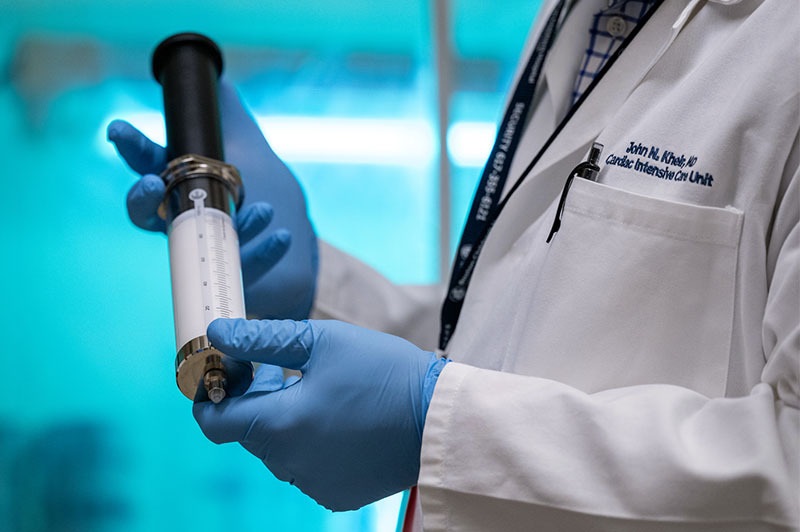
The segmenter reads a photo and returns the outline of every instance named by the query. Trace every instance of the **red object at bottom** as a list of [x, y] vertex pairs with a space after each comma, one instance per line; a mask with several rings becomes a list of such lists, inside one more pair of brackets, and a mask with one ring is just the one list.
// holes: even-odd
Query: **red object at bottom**
[[415, 528], [415, 521], [417, 505], [417, 486], [412, 486], [409, 491], [409, 494], [406, 506], [405, 515], [402, 530], [402, 532], [414, 532]]

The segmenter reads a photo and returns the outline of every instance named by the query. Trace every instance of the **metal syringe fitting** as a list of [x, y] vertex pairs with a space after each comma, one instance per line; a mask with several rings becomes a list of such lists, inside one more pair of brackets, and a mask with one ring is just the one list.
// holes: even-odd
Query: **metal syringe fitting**
[[[224, 191], [228, 192], [235, 206], [240, 205], [243, 199], [243, 185], [241, 177], [236, 167], [218, 160], [194, 154], [187, 154], [176, 158], [169, 162], [166, 168], [161, 175], [166, 187], [165, 199], [159, 207], [158, 212], [159, 216], [168, 222], [182, 212], [193, 208], [193, 204], [186, 200], [189, 196], [170, 193], [178, 188], [182, 188], [191, 182], [191, 188], [195, 188], [198, 179], [204, 179], [209, 180], [208, 184], [221, 185]], [[226, 201], [221, 198], [216, 198], [212, 196], [211, 205], [225, 212], [230, 212]]]
[[227, 383], [226, 374], [222, 362], [221, 356], [217, 354], [211, 354], [206, 357], [205, 372], [203, 379], [204, 385], [210, 399], [213, 403], [217, 404], [225, 398], [226, 394], [226, 387]]
[[175, 363], [177, 384], [182, 393], [188, 398], [194, 400], [196, 396], [198, 387], [201, 380], [210, 400], [216, 403], [222, 400], [226, 394], [225, 388], [227, 384], [227, 378], [222, 361], [223, 354], [211, 345], [208, 339], [205, 335], [193, 339], [181, 348], [176, 357]]

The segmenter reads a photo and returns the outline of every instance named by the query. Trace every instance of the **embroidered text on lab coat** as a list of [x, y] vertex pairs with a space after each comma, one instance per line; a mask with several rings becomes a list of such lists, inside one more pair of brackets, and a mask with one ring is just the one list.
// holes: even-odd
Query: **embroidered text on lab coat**
[[630, 140], [624, 154], [609, 153], [604, 163], [669, 181], [686, 182], [703, 186], [712, 187], [714, 179], [712, 174], [696, 168], [699, 158], [695, 155], [680, 153], [654, 145], [648, 145], [635, 141]]

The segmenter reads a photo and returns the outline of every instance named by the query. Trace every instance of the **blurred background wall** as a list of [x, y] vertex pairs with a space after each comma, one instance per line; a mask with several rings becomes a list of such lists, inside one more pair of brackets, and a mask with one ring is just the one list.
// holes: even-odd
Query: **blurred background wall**
[[310, 212], [319, 236], [372, 264], [397, 282], [432, 283], [442, 278], [495, 132], [495, 126], [522, 45], [541, 0], [404, 0], [386, 3], [364, 0], [0, 0], [0, 158], [2, 169], [0, 204], [0, 358], [5, 366], [0, 405], [0, 530], [13, 532], [68, 531], [394, 531], [403, 496], [395, 496], [353, 513], [332, 514], [273, 477], [259, 462], [236, 445], [214, 446], [202, 436], [174, 382], [172, 313], [165, 237], [137, 230], [127, 219], [123, 198], [136, 177], [119, 160], [105, 138], [105, 125], [113, 118], [126, 118], [163, 143], [160, 92], [149, 72], [150, 51], [162, 38], [179, 31], [199, 31], [219, 42], [226, 57], [226, 77], [238, 86], [274, 147], [296, 173], [308, 197]]

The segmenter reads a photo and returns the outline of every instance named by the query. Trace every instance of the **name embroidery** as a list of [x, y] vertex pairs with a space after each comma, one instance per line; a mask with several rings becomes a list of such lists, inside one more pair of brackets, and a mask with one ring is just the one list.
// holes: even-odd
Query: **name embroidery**
[[605, 160], [605, 164], [616, 166], [659, 178], [665, 180], [679, 182], [686, 182], [702, 186], [712, 187], [714, 179], [712, 174], [695, 168], [698, 162], [697, 156], [679, 153], [656, 146], [649, 146], [636, 141], [629, 141], [629, 145], [621, 156], [614, 153], [609, 154]]

